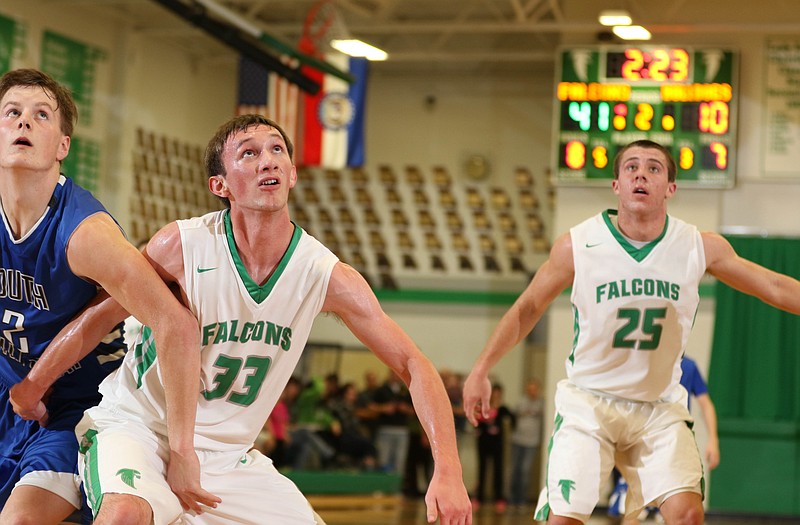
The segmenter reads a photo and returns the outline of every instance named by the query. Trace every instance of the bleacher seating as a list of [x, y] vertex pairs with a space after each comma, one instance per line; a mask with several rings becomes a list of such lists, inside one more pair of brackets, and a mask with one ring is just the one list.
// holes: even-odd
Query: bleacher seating
[[150, 237], [165, 224], [179, 218], [185, 218], [203, 214], [222, 207], [222, 203], [206, 189], [206, 179], [202, 165], [202, 148], [168, 137], [138, 128], [136, 132], [136, 147], [133, 153], [133, 192], [129, 199], [131, 218], [129, 235], [132, 241], [137, 243]]
[[[545, 177], [537, 178], [523, 166], [508, 174], [509, 185], [461, 180], [442, 166], [380, 166], [338, 170], [307, 167], [298, 167], [298, 184], [290, 194], [290, 209], [293, 220], [332, 249], [341, 260], [354, 266], [374, 286], [390, 288], [421, 286], [449, 286], [501, 279], [526, 280], [545, 259], [550, 248], [549, 225], [555, 193]], [[199, 215], [223, 206], [208, 190], [202, 160], [203, 148], [139, 128], [133, 158], [133, 192], [129, 200], [131, 216], [131, 237], [136, 241], [147, 238], [170, 220]]]

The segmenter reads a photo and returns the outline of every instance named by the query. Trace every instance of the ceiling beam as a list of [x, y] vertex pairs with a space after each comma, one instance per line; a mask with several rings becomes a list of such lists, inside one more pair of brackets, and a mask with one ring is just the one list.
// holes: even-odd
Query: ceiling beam
[[188, 5], [179, 0], [153, 0], [202, 30], [210, 36], [233, 48], [243, 55], [280, 75], [296, 85], [301, 89], [313, 95], [318, 93], [321, 88], [319, 83], [297, 70], [287, 66], [274, 56], [265, 50], [263, 44], [257, 39], [245, 33], [234, 27], [216, 20], [207, 16], [205, 7], [195, 3]]
[[[347, 24], [348, 29], [353, 33], [377, 35], [434, 34], [446, 31], [453, 33], [512, 34], [537, 33], [581, 33], [594, 34], [607, 28], [596, 22], [527, 22], [523, 23], [513, 22], [455, 22], [451, 20], [439, 22], [401, 22], [366, 24]], [[786, 32], [790, 33], [797, 32], [800, 27], [800, 23], [672, 23], [668, 24], [641, 22], [641, 24], [651, 30], [667, 34], [678, 33], [727, 33], [732, 31], [778, 33]], [[295, 24], [266, 24], [271, 31], [283, 34], [299, 34], [302, 30], [302, 26]]]

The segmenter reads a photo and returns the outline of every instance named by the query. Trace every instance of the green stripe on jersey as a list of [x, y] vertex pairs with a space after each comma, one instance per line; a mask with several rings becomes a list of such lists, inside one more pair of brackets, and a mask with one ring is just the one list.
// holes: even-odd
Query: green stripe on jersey
[[290, 243], [280, 262], [264, 285], [257, 284], [249, 275], [238, 253], [236, 246], [231, 223], [230, 214], [230, 210], [226, 210], [224, 217], [224, 222], [228, 246], [238, 273], [249, 294], [254, 301], [259, 304], [265, 300], [269, 295], [288, 264], [298, 244], [303, 231], [293, 221], [294, 231]]
[[156, 360], [156, 349], [152, 331], [148, 326], [143, 326], [141, 335], [139, 341], [134, 347], [134, 354], [136, 365], [136, 373], [137, 387], [141, 389], [143, 376]]
[[617, 215], [617, 210], [610, 209], [603, 212], [602, 216], [611, 233], [615, 237], [618, 242], [635, 261], [640, 262], [646, 257], [663, 238], [666, 234], [669, 223], [669, 216], [666, 217], [664, 229], [658, 237], [641, 248], [637, 248], [630, 243], [619, 231], [612, 221], [609, 215]]

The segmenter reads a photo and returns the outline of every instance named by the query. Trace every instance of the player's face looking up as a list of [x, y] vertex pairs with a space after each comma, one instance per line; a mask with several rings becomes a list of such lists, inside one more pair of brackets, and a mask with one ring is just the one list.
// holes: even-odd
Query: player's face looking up
[[64, 160], [69, 150], [70, 138], [62, 133], [60, 122], [60, 115], [55, 101], [47, 91], [37, 86], [17, 86], [8, 90], [0, 102], [0, 131], [2, 138], [0, 146], [0, 162], [4, 168], [16, 168], [46, 170], [52, 167], [54, 162]]
[[289, 191], [296, 183], [296, 172], [286, 144], [280, 132], [271, 126], [259, 124], [237, 132], [228, 138], [222, 150], [222, 159], [226, 175], [212, 177], [212, 191], [220, 191], [230, 200], [232, 205], [269, 211], [278, 211], [286, 206]]
[[612, 181], [612, 188], [619, 198], [621, 209], [629, 206], [650, 208], [662, 205], [675, 193], [677, 183], [669, 181], [668, 160], [663, 152], [658, 149], [637, 146], [624, 151], [619, 161], [619, 171], [616, 179]]

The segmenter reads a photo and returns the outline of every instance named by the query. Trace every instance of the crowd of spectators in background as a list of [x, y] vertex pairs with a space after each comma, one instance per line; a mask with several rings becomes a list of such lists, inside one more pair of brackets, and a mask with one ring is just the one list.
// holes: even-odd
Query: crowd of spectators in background
[[[406, 385], [391, 371], [382, 379], [374, 371], [366, 371], [363, 385], [341, 381], [336, 373], [303, 381], [295, 377], [290, 380], [255, 445], [272, 459], [277, 468], [287, 470], [353, 469], [397, 474], [402, 478], [402, 493], [409, 498], [423, 497], [432, 474], [433, 462], [429, 443], [416, 415]], [[542, 401], [539, 397], [538, 380], [529, 380], [519, 406], [514, 411], [502, 404], [502, 385], [497, 384], [497, 418], [482, 422], [475, 431], [478, 472], [473, 494], [473, 504], [476, 509], [490, 495], [497, 513], [506, 512], [506, 484], [513, 506], [522, 506], [529, 503], [528, 493], [534, 457], [538, 455], [541, 436]], [[463, 376], [448, 370], [440, 370], [441, 376], [452, 405], [459, 440], [469, 431], [462, 403]], [[512, 454], [510, 465], [503, 460], [506, 445], [511, 446]], [[524, 437], [524, 449], [518, 442], [521, 438], [515, 428], [534, 435]], [[489, 475], [494, 482], [488, 486]]]

